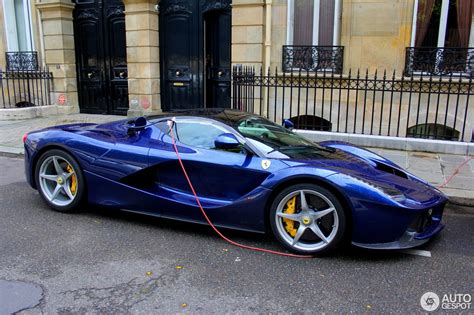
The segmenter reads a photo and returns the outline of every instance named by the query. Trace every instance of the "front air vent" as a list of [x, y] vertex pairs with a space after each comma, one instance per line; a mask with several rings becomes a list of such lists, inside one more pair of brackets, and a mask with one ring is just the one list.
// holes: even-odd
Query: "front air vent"
[[381, 171], [395, 175], [403, 178], [408, 179], [408, 177], [406, 173], [400, 170], [386, 164], [378, 162], [376, 162], [376, 169], [380, 170]]

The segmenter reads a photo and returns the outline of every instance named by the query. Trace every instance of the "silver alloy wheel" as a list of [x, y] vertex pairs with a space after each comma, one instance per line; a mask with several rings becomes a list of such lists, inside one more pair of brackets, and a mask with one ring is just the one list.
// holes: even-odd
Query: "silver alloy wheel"
[[[76, 180], [74, 187], [78, 188], [77, 177], [75, 171], [71, 163], [68, 162], [65, 158], [58, 156], [51, 156], [46, 158], [41, 165], [39, 172], [39, 180], [40, 188], [46, 198], [53, 204], [59, 206], [67, 206], [73, 202], [77, 195], [77, 191], [72, 191], [71, 189], [73, 182], [71, 181]], [[70, 171], [67, 170], [68, 167]]]
[[[335, 239], [339, 226], [339, 218], [334, 204], [325, 196], [317, 191], [304, 189], [292, 192], [283, 198], [278, 205], [275, 215], [275, 220], [278, 232], [285, 242], [286, 242], [292, 247], [304, 251], [312, 251], [319, 250], [329, 245]], [[295, 214], [285, 213], [285, 207], [290, 199], [294, 197], [299, 198], [300, 202], [300, 207], [295, 209]], [[285, 227], [284, 218], [293, 221], [299, 224], [296, 233], [294, 237], [289, 234]], [[308, 202], [308, 195], [312, 195], [325, 202], [327, 206], [321, 209], [317, 209]], [[323, 217], [329, 216], [332, 215], [332, 225], [330, 231], [323, 232], [319, 223]], [[311, 241], [306, 241], [301, 238], [306, 233], [312, 233], [316, 236], [317, 240]]]

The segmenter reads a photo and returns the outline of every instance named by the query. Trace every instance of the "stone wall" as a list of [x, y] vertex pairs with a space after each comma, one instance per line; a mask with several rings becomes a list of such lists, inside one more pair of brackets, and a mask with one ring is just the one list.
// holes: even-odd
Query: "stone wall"
[[400, 73], [404, 67], [404, 62], [405, 48], [410, 46], [411, 35], [414, 4], [414, 0], [344, 0], [342, 11], [341, 40], [341, 45], [346, 46], [344, 62], [345, 64], [344, 69], [353, 68], [369, 69], [371, 71], [378, 69], [396, 70]]
[[253, 65], [259, 67], [263, 66], [265, 20], [264, 10], [265, 6], [265, 2], [262, 0], [234, 0], [232, 3], [232, 48], [231, 59], [233, 64], [238, 64]]

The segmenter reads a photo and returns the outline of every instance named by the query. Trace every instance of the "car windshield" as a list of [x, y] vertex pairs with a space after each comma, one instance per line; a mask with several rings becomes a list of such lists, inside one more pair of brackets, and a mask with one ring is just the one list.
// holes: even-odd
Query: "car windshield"
[[244, 137], [268, 157], [273, 158], [311, 159], [326, 157], [332, 150], [323, 147], [281, 126], [275, 124], [263, 118], [256, 116], [250, 116], [238, 122], [236, 128]]

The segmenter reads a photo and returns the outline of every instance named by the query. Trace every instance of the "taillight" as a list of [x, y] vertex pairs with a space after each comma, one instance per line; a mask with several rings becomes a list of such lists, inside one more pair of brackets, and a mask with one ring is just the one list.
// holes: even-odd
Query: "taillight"
[[28, 135], [28, 133], [25, 133], [22, 138], [23, 143], [25, 143]]

